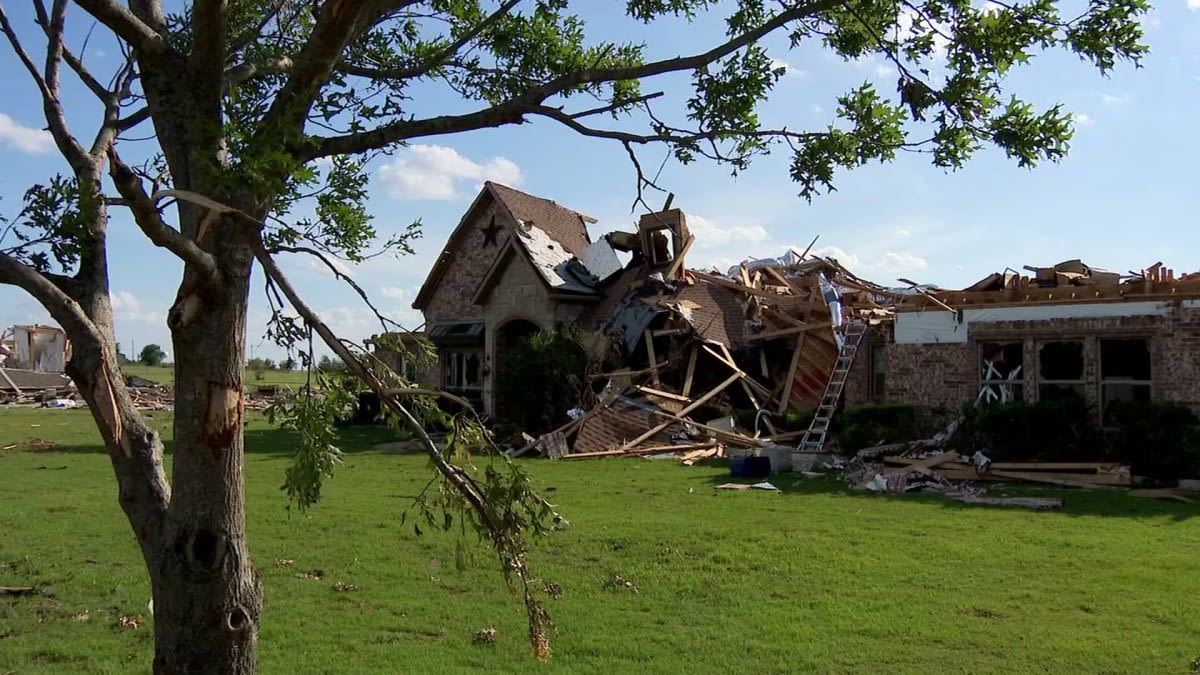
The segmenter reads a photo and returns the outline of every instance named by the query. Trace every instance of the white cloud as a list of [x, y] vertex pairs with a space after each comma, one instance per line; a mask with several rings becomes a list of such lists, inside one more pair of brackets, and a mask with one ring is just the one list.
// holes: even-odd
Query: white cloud
[[129, 291], [118, 291], [110, 294], [110, 300], [115, 317], [140, 322], [166, 324], [166, 313], [144, 308], [138, 298]]
[[1194, 11], [1200, 11], [1200, 0], [1188, 0], [1187, 4], [1188, 8]]
[[390, 300], [394, 300], [403, 301], [408, 299], [410, 295], [410, 291], [408, 289], [399, 287], [381, 287], [380, 292], [381, 296]]
[[1086, 113], [1074, 113], [1072, 116], [1076, 124], [1080, 126], [1090, 125], [1095, 120], [1092, 116]]
[[823, 112], [823, 107], [818, 104], [813, 104], [811, 107], [812, 112], [819, 114]]
[[[881, 254], [864, 257], [836, 246], [827, 246], [813, 250], [816, 255], [833, 258], [852, 271], [866, 275], [892, 275], [924, 270], [929, 267], [926, 259], [914, 253], [902, 251], [886, 251]], [[893, 282], [889, 279], [876, 279], [877, 283], [887, 285]]]
[[522, 172], [519, 166], [507, 158], [497, 157], [481, 164], [471, 160], [452, 148], [434, 145], [413, 145], [401, 150], [395, 159], [381, 167], [379, 171], [380, 180], [386, 185], [390, 196], [402, 199], [450, 200], [459, 197], [458, 189], [462, 181], [477, 185], [487, 179], [510, 185], [518, 185], [522, 179]]
[[890, 65], [881, 63], [875, 66], [873, 69], [874, 74], [878, 77], [883, 78], [893, 75], [897, 72], [895, 68]]
[[329, 261], [329, 265], [314, 256], [300, 253], [303, 257], [305, 267], [309, 270], [331, 278], [336, 278], [334, 270], [330, 268], [330, 264], [340, 274], [352, 277], [352, 271], [348, 265], [338, 259], [327, 256], [324, 258]]
[[787, 61], [779, 59], [773, 59], [770, 64], [770, 66], [773, 70], [784, 69], [784, 77], [794, 77], [798, 78], [807, 75], [806, 71], [800, 70], [796, 68]]
[[[1123, 105], [1130, 102], [1133, 97], [1129, 94], [1118, 95], [1104, 94], [1102, 96], [1103, 103], [1108, 106], [1116, 106]], [[1200, 0], [1195, 1], [1200, 2]]]
[[0, 113], [0, 141], [6, 146], [22, 152], [37, 154], [46, 153], [54, 150], [54, 143], [51, 134], [47, 131], [24, 126], [6, 114]]
[[769, 233], [760, 225], [737, 225], [733, 226], [719, 225], [701, 216], [688, 215], [688, 230], [696, 237], [695, 248], [725, 248], [732, 244], [757, 244], [769, 239]]

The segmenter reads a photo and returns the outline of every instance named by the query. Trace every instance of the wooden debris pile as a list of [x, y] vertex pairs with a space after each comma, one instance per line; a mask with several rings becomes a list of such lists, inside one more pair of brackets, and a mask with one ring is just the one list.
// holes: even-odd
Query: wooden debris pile
[[1044, 267], [1026, 265], [1022, 269], [1032, 274], [1023, 274], [1010, 268], [989, 275], [960, 291], [933, 287], [915, 288], [902, 304], [950, 309], [996, 303], [1012, 303], [1046, 301], [1119, 300], [1141, 296], [1166, 294], [1178, 297], [1200, 296], [1200, 272], [1181, 273], [1158, 262], [1140, 270], [1131, 270], [1124, 274], [1093, 267], [1075, 259]]
[[1055, 487], [1102, 488], [1129, 486], [1132, 482], [1131, 467], [1112, 462], [993, 462], [982, 452], [966, 455], [946, 448], [956, 435], [961, 422], [961, 417], [932, 439], [879, 446], [860, 451], [843, 472], [843, 478], [856, 487], [882, 492], [901, 492], [922, 489], [959, 493], [978, 493], [971, 485], [978, 481], [1023, 482]]
[[[561, 428], [532, 440], [515, 453], [537, 452], [553, 458], [579, 458], [676, 453], [686, 462], [727, 454], [772, 452], [789, 453], [804, 431], [783, 432], [779, 429], [788, 412], [811, 411], [819, 405], [840, 349], [835, 327], [851, 318], [876, 326], [891, 319], [891, 306], [904, 296], [856, 277], [833, 259], [792, 253], [782, 259], [745, 263], [724, 274], [687, 269], [678, 264], [656, 273], [646, 268], [627, 268], [598, 332], [608, 343], [592, 377], [595, 387], [585, 398], [596, 402]], [[754, 411], [753, 421], [737, 412]]]

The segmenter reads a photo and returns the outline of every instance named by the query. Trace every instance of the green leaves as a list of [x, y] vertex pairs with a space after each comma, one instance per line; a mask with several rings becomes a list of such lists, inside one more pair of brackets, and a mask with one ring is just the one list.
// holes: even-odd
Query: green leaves
[[0, 251], [42, 272], [60, 271], [68, 274], [77, 266], [84, 252], [98, 204], [93, 191], [81, 191], [75, 179], [56, 175], [46, 184], [36, 184], [25, 192], [23, 209], [7, 227], [0, 231]]

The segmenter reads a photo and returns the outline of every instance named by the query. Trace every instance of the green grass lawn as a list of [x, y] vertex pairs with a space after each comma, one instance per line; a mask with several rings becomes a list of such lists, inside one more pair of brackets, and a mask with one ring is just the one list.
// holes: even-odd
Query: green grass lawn
[[[307, 376], [306, 372], [302, 370], [289, 371], [279, 370], [252, 371], [248, 370], [244, 373], [244, 385], [252, 392], [254, 387], [261, 385], [289, 385], [295, 387], [305, 383]], [[172, 366], [148, 366], [136, 363], [129, 363], [121, 366], [121, 370], [124, 375], [133, 375], [154, 381], [166, 385], [174, 384], [174, 372]]]
[[[1187, 673], [1200, 651], [1200, 506], [1135, 499], [1120, 492], [1037, 492], [1065, 496], [1067, 507], [1055, 513], [966, 506], [933, 497], [849, 493], [835, 482], [776, 478], [784, 493], [716, 491], [728, 472], [720, 466], [683, 467], [672, 461], [616, 459], [574, 462], [527, 461], [524, 465], [573, 525], [538, 545], [530, 556], [535, 573], [562, 586], [562, 597], [548, 605], [558, 626], [552, 663], [543, 667], [529, 656], [522, 606], [505, 591], [491, 555], [479, 544], [472, 567], [456, 571], [452, 534], [415, 535], [399, 515], [430, 475], [424, 458], [371, 451], [384, 432], [368, 429], [347, 432], [348, 456], [318, 506], [306, 515], [288, 514], [281, 484], [292, 440], [257, 419], [249, 425], [247, 469], [251, 547], [266, 590], [260, 660], [263, 673], [467, 672], [649, 673], [653, 672], [990, 673]], [[115, 483], [85, 411], [0, 410], [0, 446], [37, 437], [57, 444], [53, 449], [0, 451], [0, 584], [50, 587], [51, 597], [0, 598], [0, 674], [39, 672], [146, 672], [152, 655], [152, 629], [118, 627], [120, 615], [147, 615], [148, 584], [128, 526], [117, 505]], [[494, 644], [475, 644], [477, 629], [496, 628]], [[638, 592], [611, 587], [614, 574], [633, 581]], [[314, 568], [326, 573], [320, 581], [296, 578]], [[169, 433], [169, 416], [159, 413], [153, 423]], [[359, 591], [335, 592], [336, 582], [357, 584]]]

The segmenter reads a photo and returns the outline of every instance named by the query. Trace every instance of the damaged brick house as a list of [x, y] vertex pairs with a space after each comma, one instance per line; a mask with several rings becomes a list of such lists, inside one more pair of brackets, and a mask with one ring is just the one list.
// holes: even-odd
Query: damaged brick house
[[847, 404], [873, 400], [956, 409], [965, 402], [1036, 401], [1077, 395], [1093, 405], [1102, 419], [1114, 401], [1149, 401], [1182, 403], [1200, 414], [1200, 274], [1177, 275], [1159, 265], [1125, 275], [1094, 269], [1076, 260], [1045, 268], [1027, 267], [1034, 275], [1023, 276], [1011, 271], [995, 274], [962, 291], [939, 290], [909, 295], [894, 305], [894, 321], [876, 334], [867, 359], [861, 359], [847, 388]]
[[586, 226], [596, 220], [547, 200], [492, 182], [487, 181], [450, 236], [412, 304], [425, 315], [426, 337], [436, 346], [438, 363], [420, 378], [476, 403], [488, 414], [496, 414], [495, 384], [505, 351], [523, 337], [577, 322], [603, 297], [599, 284], [622, 268], [615, 252], [605, 241], [592, 242]]

